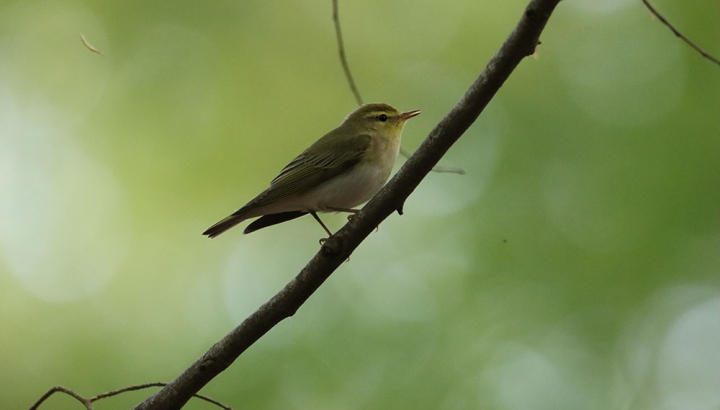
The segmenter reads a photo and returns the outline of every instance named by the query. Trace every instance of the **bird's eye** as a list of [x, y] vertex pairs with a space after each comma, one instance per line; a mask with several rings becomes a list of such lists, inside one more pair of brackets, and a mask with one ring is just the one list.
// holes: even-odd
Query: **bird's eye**
[[382, 122], [386, 122], [388, 120], [388, 116], [385, 114], [380, 114], [377, 118], [378, 120]]

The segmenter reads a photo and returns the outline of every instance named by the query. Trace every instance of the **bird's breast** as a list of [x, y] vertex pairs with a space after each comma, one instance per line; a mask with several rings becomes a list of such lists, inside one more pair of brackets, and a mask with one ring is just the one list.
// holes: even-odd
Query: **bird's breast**
[[388, 179], [399, 151], [399, 143], [394, 145], [393, 141], [375, 137], [372, 142], [364, 158], [352, 168], [317, 187], [313, 192], [311, 196], [317, 200], [314, 207], [318, 210], [322, 210], [330, 208], [353, 208], [369, 200], [384, 186]]

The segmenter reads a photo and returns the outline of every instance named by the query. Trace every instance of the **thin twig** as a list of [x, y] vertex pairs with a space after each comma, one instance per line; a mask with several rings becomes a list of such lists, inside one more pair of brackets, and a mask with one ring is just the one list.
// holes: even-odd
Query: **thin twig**
[[[467, 174], [464, 168], [457, 167], [443, 166], [438, 165], [433, 167], [431, 171], [437, 173], [450, 173], [462, 175]], [[400, 153], [403, 157], [407, 158], [411, 158], [412, 153], [403, 147], [401, 145], [400, 149]]]
[[[152, 387], [165, 387], [168, 383], [156, 382], [154, 383], [149, 383], [131, 386], [116, 390], [100, 394], [90, 399], [91, 403], [92, 402], [105, 398], [114, 396], [126, 392], [144, 389]], [[216, 405], [221, 408], [225, 410], [233, 410], [228, 406], [220, 402], [207, 396], [199, 394], [194, 394], [193, 397], [203, 400]]]
[[539, 37], [556, 6], [562, 0], [531, 0], [519, 22], [500, 49], [454, 107], [435, 127], [413, 155], [381, 191], [350, 221], [324, 243], [320, 250], [297, 275], [281, 290], [205, 353], [164, 388], [135, 407], [135, 410], [177, 410], [183, 407], [190, 397], [226, 369], [245, 351], [281, 321], [294, 315], [304, 303], [352, 253], [359, 245], [380, 223], [397, 210], [451, 147], [475, 121], [521, 61], [534, 53]]
[[[333, 20], [335, 28], [340, 61], [349, 85], [358, 105], [363, 105], [363, 100], [353, 78], [345, 53], [344, 41], [342, 35], [341, 25], [339, 17], [338, 0], [332, 0], [333, 8]], [[439, 173], [453, 173], [463, 175], [467, 172], [462, 168], [443, 166], [435, 166], [432, 171]], [[403, 157], [408, 158], [411, 156], [411, 152], [401, 146], [400, 153]]]
[[[92, 403], [113, 396], [132, 391], [140, 390], [152, 387], [165, 387], [167, 383], [156, 382], [130, 386], [97, 395], [89, 399], [71, 390], [61, 386], [56, 386], [52, 388], [41, 397], [29, 410], [37, 410], [41, 404], [56, 392], [60, 392], [69, 395], [77, 400], [85, 406], [86, 410], [93, 410]], [[209, 402], [225, 410], [233, 410], [229, 407], [216, 400], [206, 396], [198, 394], [193, 394], [193, 397]]]
[[35, 410], [46, 400], [55, 393], [59, 392], [64, 393], [74, 398], [84, 405], [87, 410], [93, 410], [92, 405], [90, 400], [86, 398], [71, 390], [61, 386], [55, 386], [49, 390], [34, 404], [28, 410]]
[[340, 21], [339, 22], [338, 0], [332, 0], [333, 8], [333, 18], [338, 46], [340, 60], [348, 82], [354, 96], [358, 105], [363, 105], [363, 100], [355, 83], [348, 64], [344, 48], [344, 43], [342, 35]]
[[655, 16], [665, 25], [678, 37], [704, 57], [718, 65], [720, 65], [720, 60], [711, 55], [692, 41], [671, 24], [664, 16], [657, 12], [653, 6], [646, 0], [642, 0], [645, 5], [654, 16]]

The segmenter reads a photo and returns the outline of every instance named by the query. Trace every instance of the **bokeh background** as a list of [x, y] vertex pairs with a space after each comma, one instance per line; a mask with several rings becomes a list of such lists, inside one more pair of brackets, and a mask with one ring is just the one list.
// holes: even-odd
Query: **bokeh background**
[[[477, 122], [445, 157], [442, 165], [465, 167], [468, 175], [430, 174], [407, 202], [404, 216], [391, 215], [297, 314], [270, 332], [202, 392], [238, 409], [634, 409], [707, 410], [720, 408], [720, 70], [674, 37], [638, 0], [570, 0], [561, 3], [543, 35], [538, 55], [523, 62]], [[290, 280], [317, 251], [322, 229], [309, 217], [244, 236], [238, 228], [210, 242], [199, 233], [261, 191], [287, 162], [356, 107], [337, 58], [330, 2], [0, 0], [0, 409], [26, 409], [51, 386], [62, 385], [89, 396], [129, 385], [170, 380]], [[402, 110], [423, 109], [405, 128], [404, 147], [414, 149], [465, 91], [517, 22], [526, 1], [340, 1], [348, 58], [365, 101], [385, 101]], [[657, 0], [653, 4], [696, 42], [720, 56], [720, 4], [715, 0], [680, 2]], [[150, 395], [150, 389], [99, 402], [97, 409], [128, 408]], [[58, 395], [44, 409], [80, 409], [80, 403]], [[344, 215], [324, 217], [333, 230], [343, 225]], [[80, 33], [106, 56], [91, 53], [80, 41]], [[187, 409], [216, 408], [194, 400]]]

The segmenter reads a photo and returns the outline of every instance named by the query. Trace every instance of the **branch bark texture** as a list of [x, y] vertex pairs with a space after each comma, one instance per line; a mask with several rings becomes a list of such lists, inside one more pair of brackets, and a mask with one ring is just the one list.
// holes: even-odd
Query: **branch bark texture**
[[234, 362], [245, 350], [282, 320], [293, 315], [298, 309], [351, 254], [364, 239], [385, 219], [396, 210], [401, 211], [406, 199], [449, 149], [457, 141], [476, 119], [523, 58], [533, 54], [539, 42], [539, 37], [554, 9], [561, 0], [531, 0], [517, 25], [499, 50], [460, 100], [432, 131], [422, 144], [383, 189], [349, 222], [328, 240], [297, 276], [272, 298], [216, 344], [167, 386], [135, 407], [135, 410], [178, 410], [196, 393], [211, 380]]

